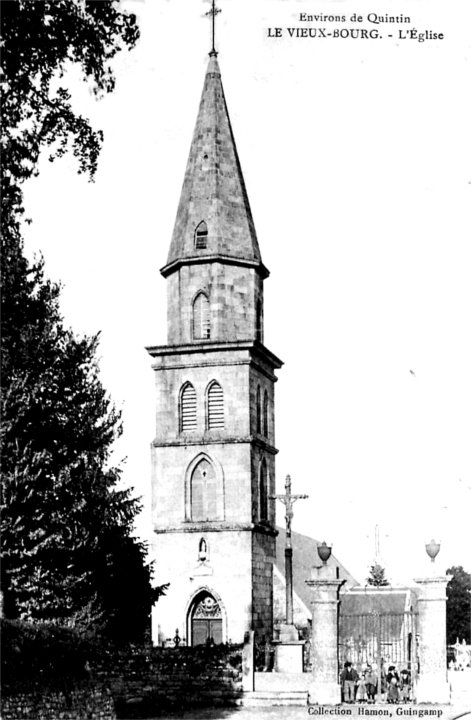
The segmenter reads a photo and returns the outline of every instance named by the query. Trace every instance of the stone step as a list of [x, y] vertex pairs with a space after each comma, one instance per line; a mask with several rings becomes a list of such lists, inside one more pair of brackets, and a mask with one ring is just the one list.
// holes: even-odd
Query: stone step
[[466, 690], [461, 692], [451, 692], [451, 702], [453, 705], [458, 704], [467, 703], [471, 706], [471, 691], [467, 692]]
[[308, 695], [307, 691], [257, 691], [244, 693], [242, 700], [242, 705], [248, 707], [277, 706], [307, 706], [308, 702]]
[[453, 706], [467, 706], [471, 708], [471, 668], [467, 668], [463, 671], [456, 671], [450, 672], [448, 677], [449, 679], [451, 690], [451, 702]]
[[467, 694], [471, 693], [471, 668], [467, 668], [463, 671], [456, 671], [449, 673], [449, 679], [452, 695], [456, 694], [460, 694], [464, 693]]

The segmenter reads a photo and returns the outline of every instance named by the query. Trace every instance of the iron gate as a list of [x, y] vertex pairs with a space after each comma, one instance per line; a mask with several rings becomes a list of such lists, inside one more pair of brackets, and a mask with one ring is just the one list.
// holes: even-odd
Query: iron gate
[[413, 684], [418, 671], [417, 636], [417, 613], [410, 611], [399, 613], [340, 614], [339, 623], [339, 667], [342, 668], [348, 659], [358, 670], [363, 666], [374, 663], [387, 672], [389, 666], [393, 664], [398, 672], [406, 668], [410, 671]]

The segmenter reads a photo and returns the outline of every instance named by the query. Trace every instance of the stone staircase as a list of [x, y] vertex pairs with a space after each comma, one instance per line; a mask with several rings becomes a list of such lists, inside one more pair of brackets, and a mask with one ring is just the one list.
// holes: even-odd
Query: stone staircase
[[453, 706], [466, 707], [471, 711], [471, 666], [461, 671], [450, 671], [448, 677], [451, 689], [451, 703]]
[[241, 704], [246, 707], [261, 707], [290, 706], [307, 706], [308, 702], [308, 691], [291, 691], [281, 690], [277, 691], [273, 690], [271, 691], [256, 691], [244, 693]]
[[242, 700], [242, 704], [248, 707], [267, 706], [307, 706], [308, 702], [308, 686], [311, 675], [304, 673], [262, 673], [256, 672], [254, 675], [254, 690], [251, 692], [245, 692]]

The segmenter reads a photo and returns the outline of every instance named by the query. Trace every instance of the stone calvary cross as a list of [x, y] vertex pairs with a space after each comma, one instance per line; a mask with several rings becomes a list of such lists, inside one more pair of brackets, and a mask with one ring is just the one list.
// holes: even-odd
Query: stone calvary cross
[[285, 484], [285, 495], [272, 495], [269, 499], [276, 499], [281, 501], [285, 506], [286, 534], [285, 557], [286, 598], [286, 625], [293, 625], [293, 581], [292, 562], [291, 525], [293, 517], [293, 505], [296, 500], [301, 499], [307, 499], [309, 495], [293, 495], [291, 492], [291, 477], [287, 474]]

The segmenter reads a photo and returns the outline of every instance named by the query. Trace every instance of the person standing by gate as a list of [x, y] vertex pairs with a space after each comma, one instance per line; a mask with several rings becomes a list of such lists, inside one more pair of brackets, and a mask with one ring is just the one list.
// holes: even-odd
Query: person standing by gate
[[357, 688], [356, 699], [358, 703], [366, 702], [367, 698], [366, 682], [365, 677], [365, 673], [361, 672], [359, 678], [357, 682]]
[[387, 703], [397, 703], [399, 700], [399, 676], [396, 671], [395, 666], [389, 666], [388, 673], [386, 677], [387, 687]]
[[343, 700], [347, 703], [353, 703], [355, 699], [355, 688], [359, 675], [353, 667], [350, 661], [346, 661], [340, 677], [343, 694]]
[[411, 693], [411, 675], [409, 670], [405, 668], [406, 669], [401, 670], [400, 677], [400, 695], [402, 702], [406, 703], [409, 702]]
[[374, 669], [368, 664], [365, 676], [366, 689], [368, 702], [373, 703], [375, 702], [377, 690], [378, 682], [378, 676]]

